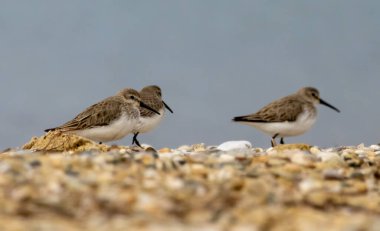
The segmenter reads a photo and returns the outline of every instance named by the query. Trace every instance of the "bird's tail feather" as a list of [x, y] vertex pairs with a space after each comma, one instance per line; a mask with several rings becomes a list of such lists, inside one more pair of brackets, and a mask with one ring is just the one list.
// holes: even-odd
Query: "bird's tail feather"
[[268, 121], [258, 119], [254, 119], [250, 118], [247, 116], [237, 116], [239, 117], [234, 117], [232, 120], [232, 121], [237, 122], [245, 122], [260, 123], [264, 123]]
[[54, 131], [57, 129], [55, 128], [49, 128], [44, 130], [45, 132]]

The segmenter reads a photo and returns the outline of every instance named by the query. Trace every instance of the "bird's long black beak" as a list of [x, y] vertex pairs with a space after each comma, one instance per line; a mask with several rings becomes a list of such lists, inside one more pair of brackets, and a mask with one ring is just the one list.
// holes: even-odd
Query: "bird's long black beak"
[[320, 104], [324, 105], [338, 112], [340, 112], [340, 110], [330, 104], [325, 101], [321, 99], [318, 100], [320, 100]]
[[173, 110], [163, 101], [162, 101], [165, 107], [172, 113], [173, 113]]
[[160, 113], [154, 109], [144, 103], [140, 101], [140, 107], [143, 107], [151, 111], [156, 113], [156, 114], [160, 115]]

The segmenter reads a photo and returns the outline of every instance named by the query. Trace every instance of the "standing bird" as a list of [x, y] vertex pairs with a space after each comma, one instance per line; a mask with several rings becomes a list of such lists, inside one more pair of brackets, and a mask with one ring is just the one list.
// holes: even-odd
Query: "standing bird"
[[143, 88], [140, 92], [141, 98], [146, 104], [155, 110], [159, 112], [159, 114], [152, 113], [152, 111], [145, 109], [147, 108], [140, 107], [140, 118], [135, 130], [134, 129], [134, 134], [132, 144], [135, 144], [141, 147], [140, 143], [137, 139], [138, 133], [144, 133], [150, 131], [156, 127], [161, 121], [165, 113], [164, 107], [168, 109], [172, 113], [173, 113], [172, 109], [162, 100], [162, 93], [160, 87], [154, 85], [150, 85], [152, 86], [147, 86]]
[[45, 132], [57, 130], [66, 133], [72, 133], [101, 143], [111, 141], [118, 140], [131, 133], [137, 124], [140, 116], [140, 112], [139, 107], [145, 108], [152, 113], [160, 114], [159, 112], [146, 105], [141, 99], [139, 93], [133, 89], [127, 88], [120, 91], [114, 96], [109, 97], [87, 108], [73, 119], [58, 127], [46, 129]]
[[316, 105], [318, 104], [322, 104], [338, 112], [341, 112], [335, 107], [323, 100], [319, 96], [319, 92], [316, 88], [310, 87], [303, 87], [295, 93], [272, 102], [261, 109], [256, 113], [243, 116], [233, 117], [233, 121], [238, 122], [252, 126], [273, 137], [271, 141], [272, 147], [276, 146], [275, 138], [280, 137], [280, 143], [284, 145], [284, 137], [295, 136], [302, 134], [309, 130], [315, 122], [317, 114]]

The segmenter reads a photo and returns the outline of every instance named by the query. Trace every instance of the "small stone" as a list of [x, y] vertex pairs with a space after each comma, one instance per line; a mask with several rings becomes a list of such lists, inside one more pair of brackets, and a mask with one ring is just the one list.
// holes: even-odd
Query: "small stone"
[[165, 153], [170, 153], [173, 151], [169, 148], [163, 148], [158, 151], [160, 154]]
[[177, 177], [175, 177], [169, 176], [166, 180], [165, 182], [166, 186], [167, 187], [172, 190], [179, 190], [183, 188], [184, 186], [184, 181]]
[[370, 148], [376, 151], [380, 150], [380, 146], [378, 145], [372, 145], [368, 148]]
[[361, 172], [356, 171], [352, 173], [351, 173], [349, 177], [350, 178], [358, 179], [361, 180], [365, 179], [365, 175]]
[[30, 162], [30, 166], [34, 168], [39, 167], [43, 164], [40, 163], [42, 162], [38, 160], [34, 160]]
[[355, 148], [360, 149], [366, 148], [365, 147], [364, 143], [360, 143], [362, 144], [356, 145], [358, 146]]
[[306, 195], [306, 196], [305, 200], [312, 205], [318, 207], [322, 207], [327, 206], [328, 203], [330, 199], [328, 194], [324, 192], [318, 191], [316, 192], [312, 192]]
[[278, 158], [272, 158], [268, 160], [267, 164], [270, 166], [282, 166], [288, 163], [288, 161], [284, 159]]
[[273, 148], [275, 150], [278, 152], [280, 152], [292, 150], [298, 150], [310, 152], [310, 150], [311, 146], [307, 144], [281, 144], [283, 145], [278, 145]]
[[335, 161], [342, 162], [343, 162], [343, 161], [337, 153], [331, 152], [324, 152], [320, 151], [322, 152], [317, 153], [317, 157], [323, 162]]
[[248, 149], [252, 148], [252, 144], [248, 141], [228, 141], [219, 145], [217, 148], [218, 149], [222, 151], [242, 150]]
[[310, 153], [312, 154], [316, 154], [322, 151], [318, 148], [319, 147], [314, 146], [310, 148]]
[[316, 163], [315, 162], [315, 166], [319, 169], [339, 168], [342, 168], [347, 166], [343, 159], [336, 153], [334, 152], [330, 152], [322, 151], [316, 154], [316, 155], [319, 159], [322, 162]]
[[199, 152], [206, 151], [206, 147], [204, 143], [199, 143], [201, 144], [196, 144], [192, 146], [192, 148], [195, 152]]
[[222, 154], [219, 159], [219, 161], [224, 163], [233, 162], [235, 161], [235, 157], [231, 155], [226, 154]]
[[190, 161], [198, 163], [203, 163], [208, 159], [208, 155], [205, 153], [192, 153], [188, 155], [186, 156], [188, 156]]
[[302, 192], [306, 194], [310, 192], [315, 190], [319, 190], [323, 188], [323, 183], [320, 181], [319, 181], [312, 179], [305, 179], [307, 180], [302, 180], [298, 185], [301, 191]]
[[200, 164], [193, 164], [191, 165], [190, 166], [191, 174], [200, 175], [207, 175], [209, 171], [208, 170], [204, 165]]
[[[364, 163], [363, 161], [364, 156], [367, 156], [364, 153], [366, 152], [363, 150], [344, 150], [342, 154], [343, 159], [345, 160], [348, 166], [353, 167], [359, 167]], [[363, 156], [363, 157], [359, 157], [359, 155], [362, 156]]]
[[152, 155], [144, 155], [142, 159], [142, 163], [146, 166], [153, 166], [155, 162], [155, 159], [156, 157]]
[[284, 165], [283, 168], [286, 171], [293, 173], [301, 173], [304, 169], [303, 167], [297, 164], [289, 163], [288, 163]]
[[312, 155], [308, 154], [304, 152], [297, 152], [291, 155], [290, 154], [290, 159], [293, 163], [305, 166], [313, 166], [313, 162], [317, 161], [316, 160], [316, 158]]
[[342, 169], [325, 169], [322, 174], [323, 174], [324, 178], [330, 180], [340, 180], [345, 179], [344, 170]]
[[186, 159], [184, 157], [177, 155], [178, 156], [174, 156], [172, 159], [173, 161], [181, 165], [187, 164], [186, 163]]
[[183, 145], [179, 147], [175, 150], [177, 150], [185, 152], [190, 152], [192, 148], [188, 145]]
[[360, 182], [356, 180], [355, 181], [351, 180], [350, 182], [345, 182], [342, 192], [346, 194], [360, 194], [367, 193], [368, 189], [367, 184], [364, 182]]

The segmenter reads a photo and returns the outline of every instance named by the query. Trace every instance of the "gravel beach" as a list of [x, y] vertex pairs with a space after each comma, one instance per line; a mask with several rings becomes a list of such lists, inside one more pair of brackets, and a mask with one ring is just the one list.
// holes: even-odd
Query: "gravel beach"
[[267, 149], [251, 146], [248, 141], [230, 142], [216, 147], [202, 144], [186, 145], [176, 148], [163, 148], [158, 150], [147, 146], [143, 149], [135, 147], [100, 145], [73, 135], [49, 133], [42, 137], [33, 139], [21, 149], [8, 149], [0, 154], [0, 230], [96, 230], [286, 230], [380, 230], [380, 145], [321, 148], [304, 144], [289, 144]]

